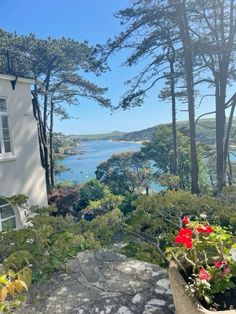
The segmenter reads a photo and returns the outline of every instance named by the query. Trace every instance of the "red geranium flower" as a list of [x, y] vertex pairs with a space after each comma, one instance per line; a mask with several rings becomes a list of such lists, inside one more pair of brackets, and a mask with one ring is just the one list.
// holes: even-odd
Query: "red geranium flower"
[[193, 232], [191, 229], [185, 228], [181, 228], [179, 232], [175, 239], [175, 243], [182, 244], [184, 244], [185, 247], [189, 249], [190, 248], [192, 248], [192, 237], [191, 239]]
[[199, 279], [202, 280], [210, 281], [212, 278], [212, 276], [208, 273], [204, 267], [201, 267], [200, 271], [199, 272]]
[[185, 247], [189, 249], [190, 248], [192, 248], [192, 240], [191, 238], [178, 235], [177, 234], [175, 241], [175, 243], [182, 244], [184, 244]]
[[191, 229], [187, 228], [181, 228], [178, 234], [178, 235], [191, 238], [193, 234], [193, 231]]
[[214, 232], [214, 231], [211, 226], [208, 226], [204, 224], [205, 225], [200, 226], [202, 227], [197, 228], [197, 231], [201, 233], [209, 233]]
[[182, 220], [185, 225], [189, 223], [190, 221], [189, 217], [188, 216], [184, 216], [183, 220]]
[[215, 262], [214, 264], [215, 268], [220, 269], [225, 266], [227, 265], [226, 261], [222, 260], [222, 261]]

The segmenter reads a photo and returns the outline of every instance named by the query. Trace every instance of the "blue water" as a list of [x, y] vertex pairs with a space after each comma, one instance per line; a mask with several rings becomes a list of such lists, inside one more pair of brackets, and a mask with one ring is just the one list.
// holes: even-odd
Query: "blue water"
[[77, 183], [82, 183], [90, 179], [95, 178], [95, 174], [96, 168], [102, 161], [105, 161], [109, 158], [115, 153], [119, 153], [127, 151], [139, 151], [141, 144], [137, 143], [127, 142], [118, 142], [106, 140], [96, 140], [94, 141], [87, 141], [81, 142], [81, 145], [77, 147], [78, 151], [84, 151], [84, 153], [80, 155], [69, 156], [62, 160], [58, 161], [60, 163], [71, 169], [70, 170], [62, 173], [56, 177], [57, 182], [63, 180], [68, 180], [73, 181]]

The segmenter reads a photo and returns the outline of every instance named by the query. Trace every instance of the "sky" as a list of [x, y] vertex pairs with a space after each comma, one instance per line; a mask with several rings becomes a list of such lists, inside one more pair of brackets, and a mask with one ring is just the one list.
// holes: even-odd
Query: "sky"
[[[15, 0], [7, 1], [1, 0], [1, 11], [5, 13], [1, 15], [0, 28], [11, 32], [16, 31], [18, 35], [33, 33], [40, 38], [54, 37], [59, 38], [63, 36], [72, 38], [79, 41], [88, 40], [90, 45], [100, 44], [104, 44], [108, 38], [112, 38], [122, 30], [119, 20], [113, 16], [119, 10], [128, 7], [129, 0], [41, 0], [37, 1], [27, 0]], [[62, 120], [56, 118], [55, 125], [55, 131], [67, 134], [84, 134], [105, 133], [115, 131], [120, 131], [127, 132], [144, 129], [158, 124], [171, 122], [171, 108], [170, 104], [162, 102], [158, 99], [158, 94], [163, 87], [163, 83], [160, 83], [146, 96], [143, 107], [133, 108], [127, 111], [111, 112], [109, 109], [100, 107], [97, 103], [82, 99], [78, 107], [68, 107], [69, 113], [79, 119]], [[104, 87], [108, 87], [108, 91], [106, 97], [110, 98], [113, 105], [117, 105], [121, 96], [124, 94], [128, 87], [123, 83], [137, 74], [138, 68], [129, 68], [122, 65], [129, 51], [115, 54], [109, 61], [110, 71], [97, 78], [90, 75], [90, 79], [98, 85]], [[213, 99], [206, 98], [197, 110], [197, 115], [212, 110], [212, 105]], [[187, 120], [186, 104], [179, 106], [177, 113], [177, 120]], [[211, 95], [212, 91], [207, 92]]]

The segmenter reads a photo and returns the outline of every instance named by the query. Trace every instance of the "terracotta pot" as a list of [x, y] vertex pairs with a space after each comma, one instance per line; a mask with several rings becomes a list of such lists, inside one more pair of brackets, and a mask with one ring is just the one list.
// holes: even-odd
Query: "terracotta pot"
[[177, 266], [175, 262], [171, 262], [169, 266], [169, 269], [168, 274], [169, 272], [170, 285], [172, 290], [174, 302], [176, 310], [176, 314], [197, 314], [201, 313], [208, 314], [236, 314], [236, 310], [214, 311], [210, 311], [206, 309], [195, 299], [189, 296], [186, 290], [186, 283], [179, 271]]

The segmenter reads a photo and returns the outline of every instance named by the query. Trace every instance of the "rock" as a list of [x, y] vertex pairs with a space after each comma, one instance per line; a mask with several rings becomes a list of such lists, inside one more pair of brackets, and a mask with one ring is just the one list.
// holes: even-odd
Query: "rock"
[[161, 314], [171, 314], [175, 313], [172, 297], [170, 291], [166, 270], [151, 264], [129, 259], [124, 256], [105, 250], [99, 251], [81, 252], [67, 263], [67, 274], [64, 273], [56, 274], [50, 282], [36, 286], [31, 287], [27, 302], [20, 308], [16, 310], [16, 314], [54, 314], [58, 313], [67, 314], [146, 314], [154, 313]]
[[169, 290], [170, 288], [170, 284], [169, 279], [165, 278], [165, 279], [158, 280], [156, 284], [158, 286], [166, 290]]
[[153, 306], [154, 305], [161, 306], [165, 305], [166, 302], [163, 300], [153, 299], [149, 301], [148, 304], [149, 305]]
[[132, 312], [125, 306], [123, 306], [119, 308], [117, 314], [132, 314]]
[[133, 297], [132, 302], [133, 303], [135, 304], [140, 302], [142, 298], [140, 294], [137, 294]]

